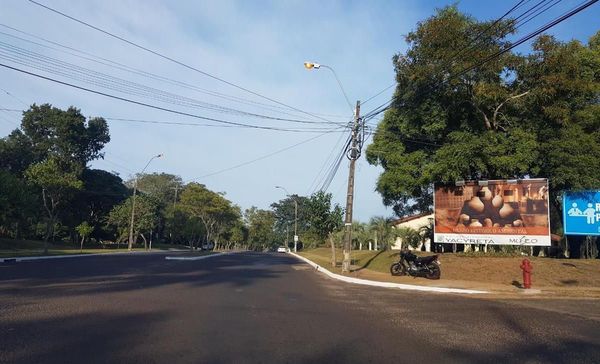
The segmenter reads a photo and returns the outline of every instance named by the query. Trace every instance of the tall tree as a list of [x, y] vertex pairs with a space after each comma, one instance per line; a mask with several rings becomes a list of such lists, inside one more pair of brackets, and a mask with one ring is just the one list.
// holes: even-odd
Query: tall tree
[[86, 119], [77, 108], [73, 107], [63, 110], [53, 107], [49, 104], [38, 105], [34, 104], [23, 115], [21, 126], [23, 133], [29, 141], [35, 161], [41, 161], [52, 155], [62, 162], [76, 162], [84, 165], [88, 162], [103, 156], [102, 150], [105, 144], [109, 142], [110, 138], [106, 121], [101, 118], [92, 118]]
[[[537, 177], [549, 177], [554, 193], [567, 189], [589, 188], [600, 185], [600, 154], [599, 121], [598, 35], [594, 36], [587, 47], [576, 41], [561, 44], [551, 37], [544, 36], [537, 40], [532, 55], [524, 56], [508, 52], [469, 72], [459, 72], [506, 46], [513, 29], [508, 19], [489, 29], [485, 37], [478, 36], [492, 24], [478, 21], [461, 13], [454, 7], [447, 7], [417, 26], [406, 38], [409, 50], [393, 57], [397, 86], [393, 101], [367, 150], [367, 159], [371, 164], [380, 165], [384, 170], [377, 181], [377, 190], [382, 196], [385, 205], [392, 206], [398, 216], [430, 209], [432, 204], [432, 183], [438, 181], [446, 182], [465, 179], [495, 179]], [[475, 50], [467, 50], [475, 38], [479, 38]]]
[[[137, 236], [141, 236], [144, 242], [144, 247], [147, 248], [147, 235], [156, 228], [158, 217], [158, 208], [155, 199], [141, 194], [136, 197], [133, 232], [134, 230], [134, 244], [137, 240]], [[108, 215], [106, 220], [107, 224], [116, 227], [118, 235], [117, 241], [123, 241], [127, 238], [130, 227], [133, 197], [131, 196], [122, 203], [114, 207]]]
[[[303, 236], [309, 228], [308, 209], [310, 198], [303, 196], [293, 195], [271, 204], [271, 207], [276, 217], [275, 230], [281, 239], [285, 239], [286, 235], [293, 234], [294, 228], [294, 224], [297, 224], [297, 232], [299, 236]], [[297, 220], [295, 211], [296, 203], [297, 205]]]
[[241, 218], [239, 209], [223, 196], [224, 194], [211, 191], [201, 184], [195, 183], [190, 183], [182, 190], [180, 201], [181, 205], [186, 211], [200, 220], [204, 226], [205, 232], [205, 241], [208, 243], [214, 242], [215, 248], [219, 248], [220, 239], [225, 231], [229, 228], [233, 227], [237, 221]]
[[[183, 187], [183, 183], [180, 176], [164, 173], [153, 173], [151, 174], [144, 174], [136, 176], [137, 182], [137, 189], [141, 192], [155, 200], [159, 209], [158, 222], [156, 233], [159, 238], [163, 239], [165, 230], [167, 208], [175, 204]], [[127, 185], [132, 189], [136, 179], [127, 181]]]
[[245, 218], [248, 229], [248, 239], [249, 249], [256, 250], [261, 250], [278, 245], [277, 237], [274, 230], [276, 218], [274, 212], [269, 210], [262, 210], [255, 207], [245, 210]]
[[47, 254], [47, 243], [49, 238], [54, 231], [54, 227], [57, 220], [59, 210], [65, 203], [68, 198], [74, 195], [76, 190], [80, 190], [83, 186], [82, 181], [77, 177], [80, 173], [78, 166], [60, 162], [54, 158], [49, 158], [44, 161], [32, 165], [27, 169], [26, 174], [27, 178], [35, 185], [41, 189], [42, 201], [48, 219], [46, 232], [44, 240], [44, 253]]

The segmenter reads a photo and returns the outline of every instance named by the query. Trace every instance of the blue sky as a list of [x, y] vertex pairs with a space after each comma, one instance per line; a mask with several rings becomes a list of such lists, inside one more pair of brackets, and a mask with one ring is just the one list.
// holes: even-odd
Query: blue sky
[[[333, 75], [325, 69], [310, 72], [304, 69], [302, 63], [309, 59], [334, 67], [351, 101], [367, 99], [394, 82], [391, 56], [406, 49], [403, 36], [440, 8], [455, 2], [441, 1], [234, 1], [89, 1], [39, 0], [43, 3], [255, 92], [334, 122], [350, 120], [351, 113]], [[124, 180], [141, 169], [153, 154], [164, 153], [165, 157], [152, 162], [148, 171], [178, 174], [186, 181], [199, 181], [214, 190], [226, 192], [228, 198], [245, 209], [253, 205], [264, 209], [284, 195], [274, 185], [283, 185], [290, 193], [309, 194], [323, 177], [322, 172], [333, 162], [329, 158], [342, 133], [334, 132], [306, 141], [321, 134], [285, 132], [251, 129], [152, 124], [109, 120], [112, 140], [107, 146], [105, 159], [93, 162], [92, 167], [118, 172]], [[258, 114], [314, 121], [322, 120], [288, 109], [144, 52], [45, 10], [26, 1], [8, 0], [3, 2], [0, 23], [135, 68], [187, 83], [203, 90], [228, 95], [226, 100], [197, 89], [184, 88], [102, 65], [0, 34], [0, 41], [100, 72], [194, 100]], [[85, 115], [119, 118], [207, 124], [199, 120], [158, 111], [79, 91], [0, 68], [0, 88], [9, 92], [0, 91], [0, 108], [22, 109], [33, 103], [48, 102], [60, 108], [76, 105]], [[375, 215], [391, 216], [391, 209], [386, 209], [374, 189], [379, 170], [360, 159], [357, 165], [355, 218], [365, 221]], [[599, 29], [600, 4], [595, 5], [549, 31], [561, 40], [578, 39], [585, 41]], [[139, 96], [131, 98], [191, 113], [230, 121], [289, 128], [304, 128], [308, 125], [260, 119], [196, 107], [168, 104]], [[462, 1], [457, 3], [460, 9], [481, 20], [495, 19], [514, 5], [517, 1]], [[526, 34], [581, 2], [564, 0], [543, 15], [524, 26], [518, 36]], [[345, 159], [329, 190], [337, 202], [344, 206], [348, 163]], [[7, 135], [19, 122], [19, 113], [0, 111], [0, 136]], [[390, 99], [391, 89], [361, 107], [364, 113]], [[304, 141], [301, 145], [239, 168], [206, 176], [267, 155]], [[105, 91], [80, 79], [72, 82]], [[17, 35], [14, 31], [0, 26], [0, 32]], [[529, 47], [525, 44], [518, 51], [527, 52]]]

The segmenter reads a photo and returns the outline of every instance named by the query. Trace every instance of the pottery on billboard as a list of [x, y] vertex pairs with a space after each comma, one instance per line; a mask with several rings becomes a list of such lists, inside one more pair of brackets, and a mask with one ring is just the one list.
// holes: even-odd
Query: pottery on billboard
[[439, 243], [544, 246], [550, 246], [549, 210], [548, 205], [548, 186], [547, 179], [526, 179], [522, 180], [496, 180], [467, 182], [458, 184], [452, 183], [436, 183], [434, 187], [435, 233], [435, 242]]

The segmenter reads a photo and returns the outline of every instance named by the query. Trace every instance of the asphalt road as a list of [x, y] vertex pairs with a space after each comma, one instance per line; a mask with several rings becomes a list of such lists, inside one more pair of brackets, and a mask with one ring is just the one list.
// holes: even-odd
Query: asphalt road
[[570, 300], [516, 301], [479, 299], [455, 295], [422, 293], [352, 285], [329, 279], [289, 255], [272, 253], [239, 253], [195, 261], [164, 260], [165, 253], [142, 255], [101, 256], [0, 264], [0, 363], [21, 363], [367, 363], [440, 361], [445, 362], [528, 362], [600, 362], [600, 302]]

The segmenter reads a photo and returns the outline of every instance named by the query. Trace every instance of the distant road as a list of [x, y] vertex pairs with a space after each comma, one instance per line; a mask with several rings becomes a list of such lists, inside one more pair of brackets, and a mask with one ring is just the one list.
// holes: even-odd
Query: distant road
[[272, 253], [239, 253], [195, 261], [165, 260], [166, 254], [116, 255], [0, 264], [0, 363], [297, 363], [494, 362], [589, 362], [600, 362], [600, 301], [573, 300], [497, 301], [452, 295], [419, 293], [346, 284], [325, 277], [289, 255]]

